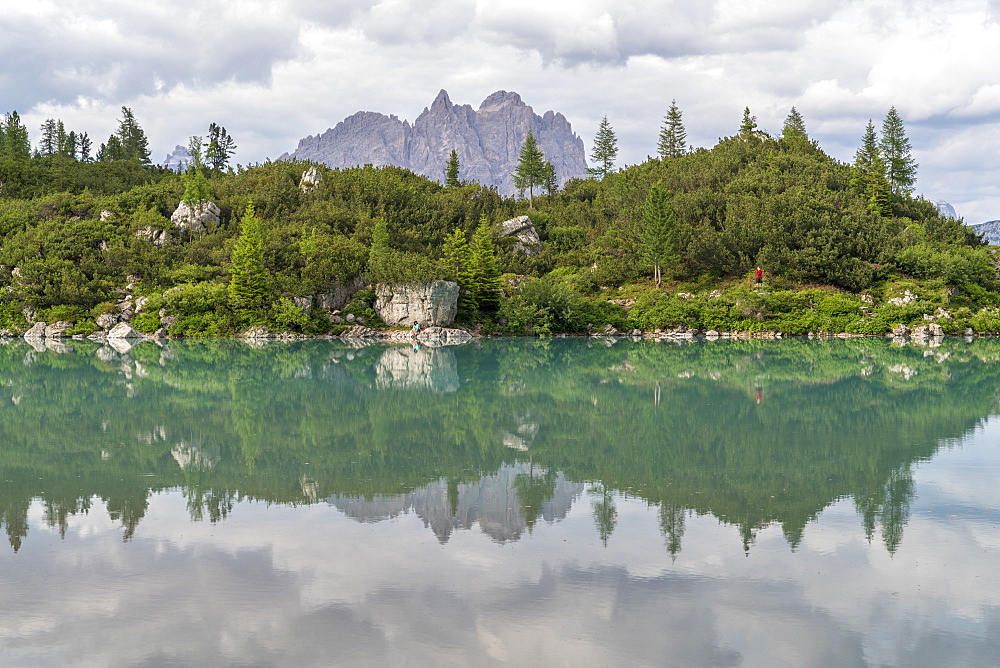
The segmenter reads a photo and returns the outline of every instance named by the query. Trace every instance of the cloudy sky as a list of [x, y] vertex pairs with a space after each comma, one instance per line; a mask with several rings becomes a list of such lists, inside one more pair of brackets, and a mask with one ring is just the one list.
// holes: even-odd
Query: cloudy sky
[[169, 0], [153, 3], [125, 0], [0, 0], [0, 112], [19, 111], [36, 141], [42, 120], [59, 117], [72, 130], [85, 131], [99, 144], [115, 129], [121, 106], [130, 106], [149, 136], [155, 161], [214, 121], [226, 127], [239, 146], [235, 160], [246, 165], [294, 150], [300, 137], [321, 132], [358, 110], [380, 111], [412, 121], [443, 87], [457, 104], [478, 104], [495, 90], [517, 91], [536, 112], [562, 111], [589, 148], [599, 122], [607, 114], [620, 140], [620, 165], [638, 163], [654, 152], [661, 120], [672, 98], [681, 108], [691, 145], [708, 147], [738, 129], [743, 108], [749, 106], [762, 128], [776, 134], [793, 104], [804, 116], [809, 132], [834, 158], [851, 161], [869, 118], [878, 125], [891, 105], [901, 112], [919, 164], [917, 191], [929, 199], [947, 199], [970, 224], [1000, 218], [1000, 189], [995, 159], [1000, 149], [1000, 0], [612, 0]]

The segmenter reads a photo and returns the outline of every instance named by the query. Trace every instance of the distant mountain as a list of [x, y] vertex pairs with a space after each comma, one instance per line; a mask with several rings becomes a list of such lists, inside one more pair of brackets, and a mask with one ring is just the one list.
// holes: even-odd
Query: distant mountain
[[993, 245], [1000, 245], [1000, 220], [994, 220], [978, 224], [970, 225], [977, 232], [983, 235], [988, 242]]
[[441, 182], [451, 150], [456, 150], [459, 157], [461, 179], [496, 186], [503, 195], [515, 193], [512, 177], [525, 136], [531, 130], [546, 158], [555, 168], [560, 186], [572, 177], [585, 177], [587, 166], [583, 142], [562, 114], [550, 110], [540, 117], [513, 92], [498, 91], [486, 98], [476, 111], [469, 105], [453, 105], [446, 91], [442, 89], [430, 107], [424, 109], [412, 125], [393, 116], [367, 111], [357, 112], [321, 134], [301, 139], [294, 153], [282, 155], [279, 159], [311, 160], [339, 169], [367, 164], [402, 167]]
[[174, 150], [167, 156], [161, 164], [162, 166], [173, 170], [179, 172], [191, 161], [191, 157], [190, 153], [186, 147], [181, 145], [176, 145]]
[[959, 217], [958, 216], [953, 206], [945, 200], [930, 200], [930, 203], [933, 204], [941, 215], [955, 219]]

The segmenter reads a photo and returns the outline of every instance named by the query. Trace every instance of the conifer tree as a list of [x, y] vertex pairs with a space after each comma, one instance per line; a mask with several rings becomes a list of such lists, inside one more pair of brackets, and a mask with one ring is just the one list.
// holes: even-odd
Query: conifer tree
[[6, 114], [0, 127], [0, 158], [13, 161], [20, 161], [27, 160], [32, 156], [28, 131], [22, 122], [17, 112], [14, 111]]
[[469, 317], [479, 309], [474, 292], [474, 281], [471, 267], [472, 263], [471, 250], [464, 232], [457, 227], [446, 239], [443, 248], [443, 262], [446, 278], [460, 284], [459, 312]]
[[253, 203], [249, 201], [240, 222], [240, 233], [232, 252], [229, 265], [230, 277], [228, 292], [230, 304], [237, 310], [245, 312], [260, 311], [265, 305], [267, 286], [267, 275], [264, 263], [264, 246], [262, 222], [256, 214]]
[[753, 136], [758, 130], [756, 119], [756, 117], [751, 115], [749, 107], [744, 108], [743, 118], [739, 130], [740, 136], [747, 138]]
[[122, 106], [122, 114], [117, 131], [108, 141], [106, 145], [106, 155], [105, 160], [128, 160], [137, 161], [143, 165], [150, 165], [150, 153], [148, 145], [148, 140], [145, 133], [136, 120], [132, 111], [128, 107]]
[[552, 196], [558, 189], [558, 182], [556, 170], [550, 162], [545, 161], [543, 167], [543, 174], [542, 187], [548, 196]]
[[682, 113], [677, 106], [676, 100], [672, 100], [659, 134], [658, 151], [659, 156], [663, 159], [679, 157], [685, 154], [687, 150], [686, 143], [686, 132], [682, 120]]
[[883, 122], [881, 140], [879, 144], [886, 168], [886, 174], [891, 192], [896, 195], [909, 194], [912, 190], [916, 177], [917, 165], [911, 153], [912, 147], [906, 135], [904, 124], [896, 109], [892, 105]]
[[513, 175], [514, 185], [522, 195], [526, 189], [529, 194], [529, 208], [533, 208], [533, 188], [543, 185], [545, 176], [544, 155], [539, 148], [533, 132], [529, 130], [520, 151], [518, 164]]
[[234, 154], [237, 147], [233, 138], [227, 133], [226, 129], [213, 122], [209, 127], [207, 141], [204, 145], [204, 160], [208, 167], [215, 170], [224, 170], [228, 164], [229, 158]]
[[208, 199], [208, 182], [204, 174], [204, 165], [201, 147], [201, 137], [193, 136], [189, 138], [188, 151], [191, 157], [191, 161], [187, 166], [184, 173], [181, 177], [185, 188], [182, 201], [198, 212]]
[[788, 140], [804, 138], [808, 138], [808, 136], [803, 118], [794, 105], [785, 120], [782, 130], [782, 138]]
[[391, 282], [392, 268], [392, 250], [390, 244], [390, 238], [387, 221], [383, 218], [379, 218], [376, 222], [372, 234], [372, 239], [369, 253], [368, 272], [372, 283], [386, 283]]
[[457, 188], [461, 186], [460, 175], [460, 163], [456, 149], [452, 149], [445, 170], [445, 186], [449, 188]]
[[891, 215], [891, 210], [889, 203], [889, 183], [886, 177], [886, 166], [880, 150], [877, 134], [870, 119], [861, 146], [856, 153], [853, 168], [852, 185], [865, 195], [870, 210], [881, 215]]
[[473, 277], [473, 295], [480, 311], [492, 312], [498, 310], [501, 298], [500, 269], [497, 257], [492, 228], [484, 215], [474, 233], [470, 247], [470, 270]]
[[605, 114], [600, 124], [590, 158], [595, 167], [587, 169], [589, 175], [602, 179], [612, 171], [618, 151], [617, 138]]
[[661, 284], [663, 267], [673, 267], [679, 262], [680, 256], [677, 250], [675, 236], [676, 219], [669, 192], [657, 183], [651, 187], [643, 206], [642, 213], [644, 227], [642, 232], [645, 259], [652, 268], [654, 281], [658, 289]]

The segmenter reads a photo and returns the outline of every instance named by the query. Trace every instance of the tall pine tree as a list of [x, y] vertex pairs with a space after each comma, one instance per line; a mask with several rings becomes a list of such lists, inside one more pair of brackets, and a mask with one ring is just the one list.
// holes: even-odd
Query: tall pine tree
[[870, 119], [861, 146], [856, 152], [851, 183], [866, 197], [870, 211], [882, 215], [891, 215], [891, 208], [889, 202], [889, 183], [886, 177], [886, 165], [881, 153], [877, 134]]
[[267, 274], [264, 262], [264, 244], [262, 222], [256, 214], [253, 203], [249, 201], [240, 222], [240, 234], [233, 248], [229, 264], [230, 278], [228, 289], [229, 300], [234, 309], [244, 312], [261, 311], [266, 304], [267, 286]]
[[661, 159], [666, 159], [679, 157], [685, 154], [687, 150], [686, 141], [686, 132], [682, 120], [682, 113], [677, 106], [676, 100], [672, 100], [660, 131], [657, 151]]
[[445, 170], [445, 186], [449, 188], [457, 188], [461, 186], [460, 173], [460, 164], [458, 155], [456, 150], [452, 148]]
[[676, 217], [672, 206], [670, 193], [658, 183], [651, 187], [642, 208], [643, 228], [643, 250], [647, 264], [651, 266], [656, 287], [660, 287], [664, 267], [668, 268], [668, 275], [673, 273], [673, 267], [679, 262], [680, 256], [677, 250], [675, 235]]
[[911, 154], [912, 147], [906, 135], [904, 124], [897, 111], [893, 105], [886, 116], [882, 126], [882, 134], [879, 146], [885, 163], [886, 174], [891, 192], [896, 195], [907, 194], [911, 193], [916, 180], [916, 171], [918, 166]]
[[608, 119], [605, 115], [600, 124], [595, 140], [590, 159], [596, 166], [587, 170], [590, 175], [602, 179], [612, 171], [618, 151], [617, 138]]
[[529, 196], [529, 208], [533, 208], [533, 189], [543, 185], [545, 181], [546, 172], [544, 155], [538, 146], [533, 132], [529, 130], [522, 145], [519, 155], [519, 161], [513, 175], [514, 186], [522, 193], [527, 189]]

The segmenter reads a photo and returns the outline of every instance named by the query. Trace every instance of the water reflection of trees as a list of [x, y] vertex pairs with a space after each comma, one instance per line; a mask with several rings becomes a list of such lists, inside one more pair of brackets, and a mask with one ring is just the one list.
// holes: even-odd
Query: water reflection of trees
[[69, 517], [88, 510], [93, 498], [100, 498], [129, 540], [144, 515], [151, 492], [182, 488], [192, 519], [222, 520], [244, 498], [289, 503], [398, 497], [443, 480], [445, 500], [436, 512], [454, 515], [483, 477], [522, 460], [528, 467], [502, 479], [519, 506], [518, 520], [530, 531], [554, 493], [557, 472], [571, 480], [591, 482], [596, 532], [605, 543], [615, 529], [614, 493], [624, 493], [658, 506], [666, 547], [674, 557], [680, 552], [687, 513], [709, 514], [738, 527], [748, 550], [758, 531], [777, 522], [794, 550], [806, 525], [834, 500], [852, 496], [868, 538], [874, 541], [877, 527], [888, 550], [898, 548], [913, 496], [912, 463], [931, 456], [942, 440], [962, 435], [995, 409], [1000, 345], [993, 341], [950, 341], [938, 348], [897, 347], [880, 340], [837, 342], [723, 342], [689, 345], [502, 340], [444, 350], [346, 346], [332, 342], [301, 342], [254, 349], [227, 341], [144, 343], [124, 352], [74, 342], [55, 350], [37, 351], [20, 342], [0, 346], [0, 475], [0, 520], [17, 550], [28, 530], [27, 513], [34, 498], [42, 499], [45, 522], [65, 533]]

